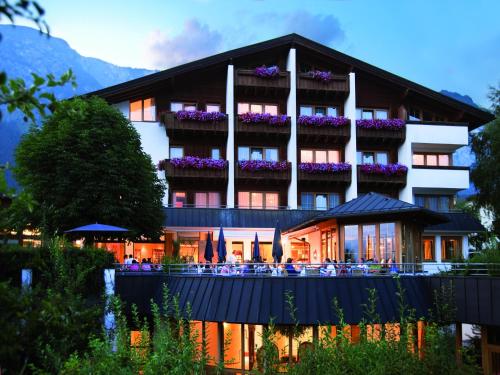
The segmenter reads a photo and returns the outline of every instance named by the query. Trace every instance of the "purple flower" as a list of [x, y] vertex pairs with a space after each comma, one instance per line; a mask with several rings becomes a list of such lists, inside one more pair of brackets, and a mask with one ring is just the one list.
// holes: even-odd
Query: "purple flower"
[[264, 78], [275, 78], [279, 76], [280, 72], [280, 71], [279, 67], [275, 65], [268, 67], [267, 68], [264, 64], [263, 66], [255, 68], [254, 70], [254, 74], [259, 77]]
[[404, 165], [397, 163], [393, 164], [363, 164], [359, 167], [361, 172], [367, 174], [381, 175], [390, 176], [403, 176], [407, 174], [408, 168]]
[[176, 118], [182, 121], [185, 120], [191, 120], [203, 122], [219, 122], [224, 120], [227, 116], [226, 114], [219, 112], [214, 112], [194, 111], [196, 110], [190, 111], [185, 111], [184, 110], [176, 112]]
[[313, 79], [327, 83], [331, 81], [333, 78], [333, 76], [331, 72], [329, 71], [323, 71], [316, 70], [308, 72]]
[[404, 120], [398, 119], [374, 119], [370, 120], [366, 119], [356, 120], [356, 125], [358, 128], [369, 129], [376, 129], [399, 130], [403, 128], [405, 124]]
[[192, 156], [187, 156], [180, 158], [172, 158], [174, 159], [160, 161], [158, 168], [160, 170], [165, 170], [168, 162], [175, 168], [186, 169], [210, 169], [221, 170], [226, 168], [228, 164], [228, 161], [219, 159], [203, 158]]
[[306, 173], [315, 174], [325, 174], [342, 173], [347, 172], [351, 170], [351, 164], [342, 162], [340, 163], [315, 163], [308, 162], [304, 163], [300, 163], [298, 169]]
[[286, 161], [282, 161], [280, 162], [276, 161], [254, 160], [239, 161], [239, 168], [244, 171], [284, 171], [290, 169], [290, 164]]
[[264, 114], [248, 112], [239, 115], [240, 120], [245, 123], [266, 123], [272, 125], [276, 125], [281, 126], [286, 125], [289, 121], [289, 117], [285, 115], [273, 115], [265, 113]]
[[350, 119], [344, 117], [324, 116], [320, 116], [314, 115], [312, 116], [300, 115], [297, 121], [299, 125], [307, 126], [328, 127], [340, 127], [348, 125], [350, 123]]

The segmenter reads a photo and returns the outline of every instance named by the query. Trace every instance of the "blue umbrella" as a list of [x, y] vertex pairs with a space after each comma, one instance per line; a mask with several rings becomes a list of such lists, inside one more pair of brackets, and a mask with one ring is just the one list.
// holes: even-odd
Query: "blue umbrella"
[[253, 261], [256, 262], [260, 262], [260, 253], [258, 237], [257, 233], [256, 231], [255, 236], [253, 251]]
[[226, 248], [223, 230], [222, 226], [221, 225], [220, 229], [217, 247], [218, 259], [219, 262], [225, 262], [227, 251], [226, 253]]
[[65, 231], [65, 233], [74, 233], [81, 232], [79, 233], [88, 232], [99, 232], [97, 233], [106, 232], [128, 232], [129, 230], [124, 228], [108, 225], [96, 223], [95, 224], [91, 224], [79, 227], [69, 230]]
[[276, 263], [281, 263], [282, 258], [283, 254], [283, 248], [281, 242], [281, 232], [279, 228], [279, 223], [277, 222], [274, 234], [272, 249], [272, 254], [273, 258]]
[[211, 263], [214, 255], [212, 242], [211, 239], [210, 232], [208, 232], [207, 242], [206, 243], [204, 255], [204, 258], [206, 261]]

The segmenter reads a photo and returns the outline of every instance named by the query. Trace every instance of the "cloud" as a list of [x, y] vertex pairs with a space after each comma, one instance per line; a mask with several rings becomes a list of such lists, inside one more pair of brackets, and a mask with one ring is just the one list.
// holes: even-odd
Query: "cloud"
[[171, 36], [164, 32], [159, 30], [155, 31], [148, 36], [146, 44], [146, 57], [151, 67], [157, 69], [162, 69], [174, 66], [214, 54], [220, 51], [222, 40], [222, 36], [218, 31], [210, 29], [208, 25], [202, 24], [196, 19], [190, 19], [185, 22], [182, 30], [179, 34]]

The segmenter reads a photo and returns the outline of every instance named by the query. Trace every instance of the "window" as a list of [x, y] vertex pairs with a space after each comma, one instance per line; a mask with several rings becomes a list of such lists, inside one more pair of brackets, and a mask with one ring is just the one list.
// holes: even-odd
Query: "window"
[[418, 166], [439, 166], [446, 167], [452, 165], [451, 161], [452, 159], [450, 154], [428, 153], [413, 153], [413, 165]]
[[407, 116], [408, 120], [413, 121], [420, 121], [421, 119], [421, 110], [414, 107], [409, 107], [407, 112]]
[[423, 237], [423, 242], [422, 240], [423, 248], [423, 260], [426, 261], [431, 261], [435, 260], [435, 238], [433, 237]]
[[177, 208], [184, 207], [185, 207], [187, 202], [186, 199], [186, 192], [173, 192], [173, 206]]
[[320, 116], [329, 115], [327, 116], [332, 116], [336, 117], [338, 112], [336, 107], [328, 106], [321, 106], [305, 105], [301, 105], [299, 111], [300, 115], [309, 116], [313, 115]]
[[340, 204], [340, 195], [337, 193], [322, 193], [306, 192], [302, 192], [301, 195], [301, 205], [302, 209], [314, 210], [325, 210], [333, 208]]
[[207, 104], [206, 107], [206, 111], [209, 112], [220, 112], [221, 110], [221, 106], [218, 104]]
[[415, 205], [437, 211], [447, 212], [451, 210], [455, 207], [455, 195], [438, 195], [424, 194], [426, 195], [420, 194], [422, 195], [415, 195]]
[[345, 261], [349, 260], [353, 262], [357, 262], [358, 256], [359, 245], [358, 238], [358, 225], [349, 225], [344, 227], [344, 253]]
[[393, 222], [386, 223], [366, 224], [361, 226], [355, 225], [348, 225], [344, 226], [344, 248], [345, 260], [350, 260], [356, 262], [361, 257], [367, 260], [375, 258], [386, 261], [391, 260], [396, 262], [396, 224]]
[[277, 115], [278, 113], [278, 106], [274, 104], [251, 103], [238, 103], [238, 114], [241, 114], [249, 112], [256, 113], [265, 113], [273, 115]]
[[271, 192], [238, 192], [238, 207], [241, 208], [266, 209], [277, 209], [279, 204], [279, 194]]
[[376, 232], [375, 225], [362, 225], [362, 252], [361, 256], [365, 261], [369, 259], [373, 259], [375, 255], [376, 236]]
[[388, 119], [388, 110], [386, 109], [379, 109], [361, 108], [357, 108], [356, 111], [356, 118], [359, 119], [364, 119], [368, 120], [377, 119]]
[[273, 148], [253, 147], [241, 146], [243, 147], [238, 147], [238, 161], [249, 160], [258, 160], [275, 161], [279, 161], [278, 150], [277, 148]]
[[462, 237], [454, 237], [442, 236], [441, 239], [441, 248], [442, 260], [452, 260], [453, 258], [457, 258], [461, 255], [461, 251]]
[[387, 260], [391, 258], [394, 262], [396, 258], [395, 228], [395, 223], [380, 223], [379, 246], [379, 250], [380, 260], [383, 259]]
[[360, 164], [387, 164], [389, 163], [389, 159], [388, 152], [382, 151], [358, 151], [357, 154], [357, 163]]
[[338, 163], [340, 160], [340, 152], [337, 150], [315, 150], [301, 149], [301, 162], [306, 163], [306, 162], [315, 163]]
[[219, 148], [212, 148], [211, 151], [211, 158], [214, 159], [221, 159], [221, 155], [220, 150]]
[[182, 158], [184, 155], [184, 151], [183, 147], [179, 146], [171, 146], [170, 149], [170, 159], [177, 158]]
[[172, 102], [171, 103], [171, 111], [174, 112], [175, 112], [183, 110], [188, 111], [192, 111], [196, 110], [196, 104], [192, 103]]
[[195, 195], [195, 207], [206, 208], [219, 208], [220, 206], [220, 193], [218, 192], [196, 192]]
[[156, 109], [155, 102], [154, 98], [149, 98], [141, 100], [131, 101], [129, 107], [129, 117], [131, 121], [156, 121]]

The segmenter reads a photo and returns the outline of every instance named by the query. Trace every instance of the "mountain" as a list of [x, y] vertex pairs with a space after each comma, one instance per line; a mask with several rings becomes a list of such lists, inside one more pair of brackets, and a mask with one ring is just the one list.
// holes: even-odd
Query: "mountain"
[[[23, 78], [26, 82], [30, 82], [32, 72], [42, 76], [52, 72], [56, 77], [71, 68], [76, 77], [78, 87], [74, 90], [70, 87], [56, 88], [54, 92], [58, 98], [65, 98], [86, 93], [153, 73], [151, 70], [130, 68], [117, 66], [95, 58], [85, 57], [76, 52], [67, 42], [62, 39], [41, 34], [38, 30], [22, 26], [0, 25], [0, 70], [5, 71], [10, 78]], [[23, 121], [19, 113], [9, 114], [2, 108], [3, 117], [0, 123], [0, 164], [13, 161], [13, 152], [21, 137], [28, 129], [28, 124]]]
[[470, 96], [466, 95], [463, 95], [456, 92], [453, 92], [445, 90], [441, 90], [440, 93], [450, 97], [454, 99], [475, 107], [479, 107], [473, 100]]

